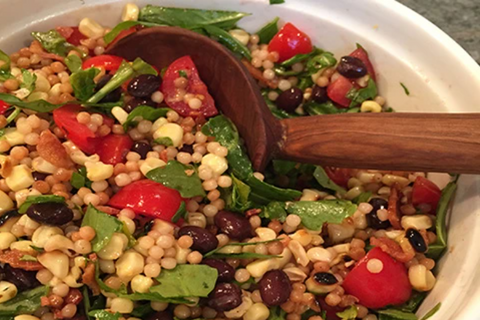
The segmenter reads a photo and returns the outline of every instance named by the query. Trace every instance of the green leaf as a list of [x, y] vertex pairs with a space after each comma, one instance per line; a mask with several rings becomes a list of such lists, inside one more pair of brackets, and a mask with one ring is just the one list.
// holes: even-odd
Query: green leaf
[[171, 219], [171, 220], [173, 223], [177, 223], [181, 218], [185, 219], [187, 214], [185, 201], [182, 201], [179, 208], [178, 209], [175, 214]]
[[110, 242], [111, 238], [115, 232], [121, 232], [123, 228], [123, 223], [116, 218], [97, 209], [91, 205], [89, 205], [84, 216], [81, 226], [90, 226], [95, 230], [96, 234], [95, 238], [91, 241], [92, 245], [92, 249], [94, 252], [98, 252]]
[[30, 93], [34, 91], [35, 87], [35, 83], [37, 79], [37, 75], [27, 70], [23, 69], [22, 72], [22, 83], [20, 84], [20, 88], [24, 88], [28, 90]]
[[177, 26], [188, 29], [201, 28], [205, 26], [215, 26], [226, 30], [233, 28], [238, 21], [249, 14], [245, 13], [232, 11], [210, 10], [173, 8], [148, 5], [140, 10], [139, 21], [146, 21], [164, 25]]
[[38, 41], [39, 41], [43, 48], [47, 51], [51, 53], [56, 54], [63, 57], [66, 57], [69, 51], [74, 50], [79, 50], [75, 46], [67, 42], [65, 38], [61, 36], [59, 32], [55, 30], [51, 30], [46, 32], [32, 32], [31, 35]]
[[94, 93], [96, 85], [94, 79], [101, 71], [97, 68], [88, 68], [90, 69], [82, 70], [78, 71], [70, 75], [70, 83], [73, 89], [75, 98], [81, 101], [87, 101]]
[[333, 114], [337, 114], [343, 112], [340, 110], [330, 101], [325, 102], [320, 104], [313, 101], [311, 101], [304, 104], [303, 108], [305, 112], [312, 116], [316, 115]]
[[340, 224], [344, 219], [353, 215], [357, 208], [357, 206], [349, 201], [336, 199], [334, 200], [308, 201], [291, 202], [287, 204], [286, 209], [288, 213], [298, 215], [301, 219], [304, 226], [308, 229], [317, 231], [322, 229], [324, 223]]
[[276, 160], [272, 160], [273, 168], [275, 173], [279, 175], [286, 175], [296, 167], [297, 163], [292, 161], [282, 160], [274, 159]]
[[14, 96], [9, 94], [4, 93], [0, 93], [0, 100], [23, 109], [27, 109], [39, 112], [44, 113], [50, 112], [64, 105], [66, 103], [60, 104], [52, 104], [44, 100], [38, 100], [29, 102], [21, 100]]
[[31, 248], [38, 252], [43, 253], [44, 251], [44, 249], [33, 245], [30, 245]]
[[110, 287], [105, 284], [101, 278], [100, 280], [100, 272], [99, 263], [100, 262], [96, 261], [94, 262], [95, 266], [95, 279], [101, 290], [108, 292], [113, 293], [120, 296], [121, 295], [126, 295], [127, 293], [127, 289], [125, 285], [123, 283], [120, 288], [120, 289], [117, 290]]
[[123, 220], [122, 222], [123, 226], [122, 227], [122, 232], [127, 236], [128, 242], [128, 248], [131, 248], [136, 245], [137, 242], [135, 238], [130, 232], [127, 225]]
[[283, 67], [287, 67], [291, 66], [296, 63], [305, 61], [306, 60], [316, 55], [322, 54], [324, 51], [321, 49], [314, 47], [314, 48], [310, 53], [302, 54], [298, 54], [289, 59], [285, 60], [279, 65]]
[[348, 308], [341, 312], [338, 312], [335, 314], [343, 320], [355, 320], [357, 316], [357, 308], [354, 306], [352, 306]]
[[253, 194], [258, 195], [262, 197], [270, 200], [283, 201], [292, 201], [302, 196], [302, 192], [291, 189], [285, 189], [277, 187], [257, 179], [255, 176], [251, 175], [245, 182], [249, 185], [251, 189]]
[[49, 286], [41, 286], [36, 288], [26, 291], [19, 293], [12, 299], [7, 301], [0, 304], [0, 316], [13, 316], [19, 314], [33, 314], [41, 305], [41, 297], [47, 295], [49, 291]]
[[298, 88], [302, 90], [303, 91], [308, 88], [313, 86], [314, 85], [313, 81], [310, 76], [306, 75], [308, 76], [302, 77], [299, 80]]
[[377, 312], [380, 316], [380, 319], [382, 319], [382, 316], [387, 316], [386, 320], [388, 319], [409, 320], [418, 320], [418, 319], [414, 313], [401, 311], [396, 309], [387, 309], [383, 310], [377, 310]]
[[441, 307], [441, 302], [440, 302], [435, 306], [420, 319], [423, 320], [427, 320], [433, 316], [434, 314], [438, 312], [438, 311]]
[[77, 190], [83, 187], [91, 188], [91, 183], [92, 183], [87, 177], [86, 167], [82, 167], [78, 169], [78, 172], [73, 172], [70, 180], [70, 184]]
[[448, 211], [449, 205], [455, 193], [457, 186], [455, 182], [450, 182], [442, 191], [441, 197], [438, 204], [437, 208], [436, 217], [436, 229], [437, 239], [435, 243], [429, 246], [428, 250], [426, 254], [429, 257], [437, 261], [443, 254], [447, 246], [448, 239], [447, 235], [446, 224], [446, 218]]
[[145, 304], [141, 305], [135, 307], [133, 311], [130, 314], [131, 316], [142, 319], [146, 319], [148, 315], [155, 312], [151, 306], [150, 302]]
[[274, 18], [274, 19], [264, 26], [257, 32], [256, 33], [259, 37], [259, 43], [262, 44], [268, 44], [273, 37], [278, 33], [278, 25], [279, 17]]
[[140, 58], [137, 58], [133, 61], [132, 66], [133, 70], [135, 71], [137, 75], [140, 74], [148, 74], [157, 76], [158, 74], [157, 70], [151, 65], [146, 62]]
[[170, 147], [168, 146], [173, 146], [173, 141], [168, 137], [161, 137], [154, 140], [154, 143], [165, 146]]
[[287, 315], [287, 313], [282, 309], [278, 306], [273, 306], [275, 307], [270, 308], [270, 314], [268, 320], [285, 320]]
[[37, 258], [31, 255], [24, 255], [18, 260], [23, 261], [31, 261], [35, 262], [38, 261]]
[[106, 307], [106, 298], [102, 294], [97, 296], [96, 296], [91, 306], [90, 310], [94, 310], [103, 309]]
[[217, 270], [206, 265], [188, 265], [177, 265], [174, 269], [170, 270], [164, 269], [156, 279], [160, 284], [150, 288], [150, 292], [157, 293], [166, 298], [202, 297], [207, 297], [214, 287], [218, 276]]
[[209, 36], [214, 38], [220, 43], [226, 47], [231, 51], [245, 58], [250, 61], [252, 57], [249, 49], [238, 40], [231, 35], [231, 34], [224, 30], [216, 26], [210, 25], [212, 26], [204, 26], [203, 29], [207, 32]]
[[5, 51], [0, 50], [0, 61], [1, 61], [4, 63], [0, 65], [0, 70], [6, 71], [6, 72], [10, 73], [10, 69], [11, 61], [9, 55], [4, 52]]
[[279, 258], [282, 256], [276, 255], [272, 255], [253, 253], [247, 252], [244, 252], [240, 253], [217, 253], [211, 256], [214, 258], [223, 259], [264, 259], [275, 258]]
[[408, 97], [410, 94], [409, 90], [401, 81], [400, 83], [400, 84], [404, 90], [405, 93]]
[[93, 310], [88, 313], [89, 316], [95, 317], [95, 319], [100, 320], [117, 320], [121, 318], [122, 316], [120, 313], [116, 312], [117, 313], [112, 313], [106, 310]]
[[214, 256], [216, 256], [224, 253], [218, 252], [220, 251], [226, 247], [233, 247], [237, 246], [241, 247], [248, 246], [254, 246], [260, 244], [265, 244], [273, 242], [277, 242], [281, 240], [279, 239], [275, 239], [271, 240], [255, 242], [250, 242], [234, 243], [230, 243], [206, 253], [203, 258]]
[[372, 192], [368, 191], [369, 192], [364, 192], [359, 195], [352, 200], [353, 203], [357, 204], [357, 205], [361, 203], [368, 202], [370, 199], [372, 195]]
[[281, 222], [284, 222], [287, 216], [287, 213], [285, 209], [285, 203], [281, 202], [273, 201], [263, 208], [262, 213], [260, 214], [262, 218], [266, 218], [272, 220], [277, 220]]
[[45, 203], [65, 203], [65, 198], [60, 196], [54, 195], [40, 195], [36, 196], [28, 196], [23, 204], [19, 207], [18, 212], [23, 214], [24, 213], [25, 213], [32, 204]]
[[136, 124], [135, 118], [140, 117], [144, 120], [148, 120], [153, 122], [159, 118], [166, 116], [167, 112], [172, 109], [166, 108], [155, 108], [145, 105], [141, 105], [132, 110], [129, 114], [126, 121], [123, 125], [125, 131], [127, 131], [129, 127]]
[[354, 88], [353, 88], [347, 93], [346, 97], [351, 100], [351, 102], [349, 108], [352, 108], [357, 106], [361, 104], [365, 101], [374, 99], [378, 94], [377, 87], [374, 80], [369, 78], [368, 82], [367, 87], [358, 90]]
[[232, 174], [232, 187], [224, 191], [225, 196], [224, 199], [227, 208], [232, 211], [242, 213], [246, 211], [251, 208], [252, 204], [249, 200], [250, 191], [250, 187], [237, 178]]
[[308, 60], [306, 63], [306, 69], [308, 73], [308, 75], [312, 75], [326, 68], [331, 67], [336, 65], [337, 61], [332, 53], [328, 52], [323, 52], [310, 58]]
[[154, 169], [147, 173], [147, 178], [156, 182], [161, 183], [165, 186], [179, 191], [182, 197], [187, 198], [198, 196], [206, 196], [200, 179], [194, 167], [185, 165], [175, 160], [170, 160], [166, 166]]
[[83, 299], [83, 303], [85, 314], [86, 314], [88, 319], [92, 319], [92, 317], [90, 316], [88, 316], [88, 314], [91, 309], [90, 294], [89, 296], [88, 286], [84, 285], [82, 291]]
[[190, 303], [192, 302], [187, 299], [183, 298], [166, 298], [161, 295], [160, 294], [155, 292], [150, 292], [144, 293], [134, 292], [136, 293], [128, 294], [121, 294], [120, 296], [121, 298], [125, 298], [134, 301], [147, 301], [162, 302], [180, 304]]
[[67, 56], [64, 61], [71, 73], [74, 73], [82, 70], [82, 59], [78, 56], [73, 54], [68, 56]]
[[270, 0], [270, 5], [281, 4], [285, 3], [285, 0]]
[[97, 103], [105, 97], [109, 93], [121, 86], [125, 82], [132, 78], [134, 74], [134, 70], [129, 62], [123, 61], [117, 71], [114, 75], [105, 85], [86, 101], [88, 103]]
[[117, 25], [109, 32], [105, 35], [103, 39], [104, 39], [106, 45], [107, 45], [113, 41], [122, 31], [129, 29], [134, 26], [142, 24], [140, 23], [142, 22], [134, 21], [123, 21]]
[[423, 301], [426, 297], [427, 293], [425, 292], [418, 292], [414, 291], [408, 301], [402, 305], [397, 307], [396, 308], [402, 311], [407, 312], [415, 313], [418, 309]]
[[327, 174], [323, 168], [319, 166], [317, 166], [313, 174], [316, 180], [323, 188], [341, 193], [346, 193], [346, 190], [342, 187], [339, 186], [329, 178]]

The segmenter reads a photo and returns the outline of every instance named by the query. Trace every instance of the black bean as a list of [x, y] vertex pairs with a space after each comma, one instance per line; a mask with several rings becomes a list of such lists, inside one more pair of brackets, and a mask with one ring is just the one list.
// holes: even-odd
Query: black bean
[[142, 74], [132, 79], [128, 86], [128, 93], [135, 97], [140, 98], [149, 98], [153, 93], [159, 89], [161, 82], [161, 77], [149, 74]]
[[184, 144], [183, 144], [182, 148], [178, 151], [181, 152], [185, 152], [191, 154], [193, 154], [194, 150], [193, 151], [193, 147], [192, 145]]
[[20, 215], [17, 210], [11, 210], [9, 211], [8, 211], [1, 216], [0, 217], [0, 226], [1, 226], [7, 222], [10, 218], [15, 217]]
[[171, 312], [167, 311], [159, 311], [161, 312], [156, 312], [150, 315], [145, 319], [147, 320], [173, 320], [174, 318]]
[[227, 235], [232, 239], [241, 240], [248, 238], [252, 236], [252, 228], [248, 219], [241, 215], [237, 214], [227, 211], [219, 211], [215, 216], [214, 220], [215, 224], [219, 229], [223, 233]]
[[311, 96], [311, 98], [314, 102], [319, 103], [324, 103], [328, 101], [327, 91], [326, 88], [315, 85], [312, 89]]
[[180, 237], [184, 235], [189, 235], [193, 240], [193, 244], [191, 247], [192, 250], [198, 251], [204, 254], [217, 248], [218, 244], [218, 240], [215, 235], [210, 232], [206, 229], [195, 226], [186, 226], [179, 229], [178, 236]]
[[149, 143], [139, 141], [141, 142], [135, 142], [130, 150], [137, 153], [141, 156], [141, 159], [146, 159], [148, 152], [152, 151], [153, 150], [151, 145]]
[[132, 98], [128, 100], [123, 107], [125, 111], [129, 113], [134, 109], [139, 106], [142, 105], [150, 106], [156, 108], [157, 106], [157, 104], [156, 103], [149, 99], [144, 99]]
[[26, 214], [33, 220], [37, 222], [42, 223], [49, 225], [53, 225], [58, 226], [63, 225], [69, 222], [73, 219], [73, 212], [66, 204], [62, 203], [56, 203], [51, 202], [47, 203], [42, 203], [32, 204], [27, 210]]
[[230, 283], [220, 283], [215, 286], [213, 291], [209, 294], [207, 303], [209, 307], [217, 311], [222, 312], [231, 310], [239, 306], [242, 302], [242, 294], [240, 288], [236, 284]]
[[367, 70], [366, 66], [363, 62], [363, 61], [355, 57], [345, 56], [343, 57], [342, 57], [340, 62], [337, 68], [337, 71], [342, 75], [348, 78], [360, 78], [366, 75], [368, 71]]
[[48, 174], [35, 171], [36, 172], [32, 172], [32, 175], [35, 181], [45, 180], [45, 179], [48, 175]]
[[9, 264], [5, 264], [4, 268], [5, 276], [5, 280], [12, 283], [17, 287], [18, 291], [24, 291], [39, 286], [40, 284], [36, 278], [36, 271], [27, 271], [22, 269], [16, 268], [12, 268]]
[[203, 259], [202, 263], [211, 267], [217, 269], [218, 275], [217, 281], [220, 282], [232, 282], [234, 279], [235, 270], [231, 265], [220, 259], [206, 258], [207, 259]]
[[266, 273], [258, 283], [261, 296], [264, 303], [269, 306], [277, 306], [282, 304], [287, 301], [290, 295], [292, 288], [290, 280], [285, 272], [281, 270], [271, 270]]
[[314, 274], [314, 276], [313, 277], [315, 281], [321, 284], [325, 284], [329, 285], [337, 283], [338, 281], [337, 279], [333, 274], [325, 272], [321, 272]]
[[416, 251], [420, 253], [425, 253], [427, 250], [427, 244], [426, 244], [424, 239], [420, 233], [417, 230], [413, 229], [408, 229], [406, 232], [406, 236], [410, 243], [414, 249]]
[[303, 91], [298, 88], [295, 87], [288, 90], [282, 92], [278, 97], [276, 101], [276, 103], [277, 107], [288, 112], [294, 112], [297, 107], [302, 103], [303, 99]]
[[390, 222], [388, 220], [384, 221], [380, 220], [377, 215], [377, 211], [381, 209], [388, 209], [388, 202], [385, 200], [381, 198], [372, 198], [369, 202], [373, 207], [372, 211], [368, 214], [366, 216], [367, 222], [369, 226], [375, 229], [385, 229], [391, 226]]
[[[122, 89], [123, 88], [119, 87], [114, 90], [110, 92], [103, 98], [99, 101], [100, 103], [111, 102], [116, 102], [120, 100], [121, 99]], [[114, 76], [110, 74], [106, 74], [100, 78], [96, 85], [96, 91], [97, 91], [104, 87], [110, 80], [110, 79]]]

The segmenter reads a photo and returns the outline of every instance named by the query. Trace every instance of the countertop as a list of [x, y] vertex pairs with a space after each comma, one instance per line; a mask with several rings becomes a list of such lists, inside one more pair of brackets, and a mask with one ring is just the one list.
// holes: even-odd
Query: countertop
[[480, 64], [480, 0], [396, 0], [407, 6], [419, 13], [442, 29], [456, 41]]

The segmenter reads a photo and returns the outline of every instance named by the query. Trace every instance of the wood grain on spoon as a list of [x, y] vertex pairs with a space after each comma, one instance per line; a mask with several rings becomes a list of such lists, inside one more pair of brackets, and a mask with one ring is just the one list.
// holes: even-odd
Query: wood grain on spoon
[[258, 86], [244, 65], [223, 46], [207, 37], [191, 31], [175, 27], [158, 27], [142, 30], [121, 40], [109, 49], [108, 53], [118, 55], [130, 60], [139, 57], [161, 69], [180, 57], [190, 55], [198, 68], [201, 78], [205, 82], [219, 109], [235, 123], [241, 136], [244, 140], [250, 157], [256, 170], [262, 170], [270, 160], [274, 157], [315, 164], [344, 167], [414, 171], [428, 171], [462, 173], [480, 173], [480, 114], [431, 114], [411, 113], [351, 114], [327, 115], [278, 120], [274, 118], [260, 94]]

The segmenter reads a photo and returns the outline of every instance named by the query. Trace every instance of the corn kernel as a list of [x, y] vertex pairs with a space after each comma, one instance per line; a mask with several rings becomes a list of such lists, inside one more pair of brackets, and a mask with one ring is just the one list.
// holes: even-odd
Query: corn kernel
[[107, 164], [105, 164], [99, 161], [100, 162], [85, 162], [85, 166], [87, 170], [87, 178], [94, 182], [97, 181], [107, 180], [109, 178], [113, 175], [114, 169], [113, 165]]
[[6, 139], [10, 145], [11, 146], [20, 145], [25, 144], [25, 135], [21, 133], [15, 128], [7, 128], [6, 127], [4, 136], [2, 138]]
[[55, 173], [58, 169], [57, 167], [52, 164], [41, 157], [38, 157], [33, 159], [32, 164], [32, 168], [36, 171], [43, 173], [47, 173], [51, 174]]
[[154, 170], [153, 169], [166, 166], [166, 163], [162, 160], [152, 157], [150, 157], [146, 159], [145, 160], [142, 164], [141, 163], [140, 170], [145, 177], [150, 170]]
[[245, 320], [267, 320], [270, 314], [270, 310], [262, 303], [255, 303], [245, 314], [243, 318]]
[[19, 191], [23, 189], [29, 188], [34, 182], [34, 180], [30, 169], [25, 165], [18, 165], [14, 167], [13, 166], [11, 174], [5, 179], [7, 185], [11, 190], [15, 191]]
[[0, 190], [0, 213], [3, 213], [14, 208], [14, 204], [11, 198], [4, 192]]
[[201, 163], [206, 166], [210, 168], [216, 176], [219, 176], [225, 172], [228, 168], [228, 163], [226, 159], [226, 158], [215, 155], [216, 154], [209, 153], [203, 157]]
[[361, 106], [361, 112], [367, 112], [378, 113], [382, 111], [382, 107], [376, 102], [372, 100], [366, 100], [368, 101], [364, 101]]
[[121, 15], [122, 21], [136, 21], [138, 20], [139, 12], [139, 8], [136, 4], [132, 3], [127, 3], [124, 7], [124, 8]]
[[117, 106], [113, 108], [111, 112], [114, 117], [118, 120], [120, 124], [124, 124], [126, 121], [128, 117], [128, 113], [122, 108]]
[[0, 303], [2, 303], [12, 299], [13, 298], [17, 295], [17, 290], [16, 286], [12, 283], [5, 281], [0, 281], [0, 293], [1, 291], [0, 298]]
[[408, 230], [406, 229], [412, 228], [418, 230], [424, 230], [428, 229], [432, 227], [432, 222], [431, 218], [426, 215], [414, 215], [412, 216], [403, 216], [401, 221], [401, 225], [403, 229]]
[[249, 43], [250, 37], [249, 33], [241, 29], [234, 29], [229, 31], [230, 35], [240, 42], [244, 45], [246, 45]]
[[69, 268], [69, 260], [68, 256], [63, 253], [59, 251], [55, 251], [53, 252], [46, 252], [39, 255], [37, 259], [42, 265], [46, 268], [55, 276], [61, 279], [65, 278], [68, 274]]
[[172, 142], [174, 147], [178, 147], [181, 145], [183, 137], [184, 130], [183, 129], [180, 125], [173, 123], [166, 123], [160, 127], [155, 131], [153, 135], [154, 139], [165, 138], [169, 138]]
[[99, 38], [103, 36], [105, 32], [105, 30], [102, 26], [92, 19], [88, 18], [85, 18], [80, 21], [79, 26], [79, 30], [81, 33], [89, 38], [93, 38], [95, 39]]

